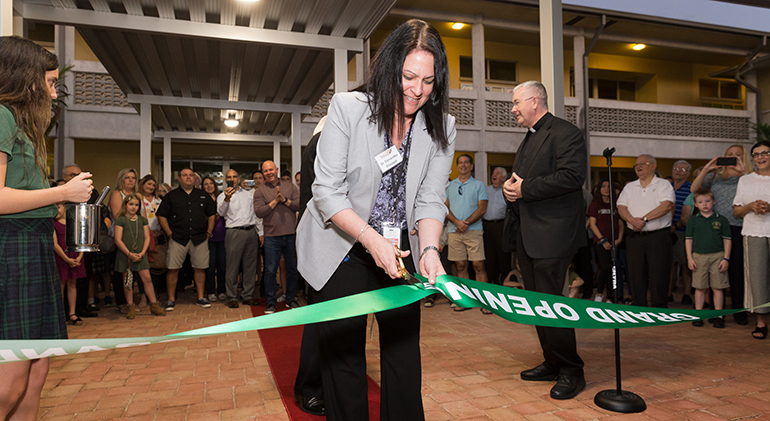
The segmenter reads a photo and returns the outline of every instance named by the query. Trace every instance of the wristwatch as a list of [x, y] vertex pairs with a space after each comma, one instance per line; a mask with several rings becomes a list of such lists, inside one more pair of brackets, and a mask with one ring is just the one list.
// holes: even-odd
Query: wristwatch
[[649, 222], [647, 217], [645, 216], [642, 218], [645, 223], [648, 222]]

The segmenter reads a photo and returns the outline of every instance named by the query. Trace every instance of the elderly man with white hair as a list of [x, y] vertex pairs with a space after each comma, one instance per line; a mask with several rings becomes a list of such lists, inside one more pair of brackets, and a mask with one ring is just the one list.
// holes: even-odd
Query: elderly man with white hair
[[[674, 259], [678, 262], [681, 269], [684, 291], [682, 299], [682, 304], [692, 304], [693, 302], [690, 293], [692, 278], [692, 273], [688, 266], [684, 243], [687, 217], [682, 220], [682, 211], [684, 203], [691, 192], [691, 183], [688, 179], [691, 173], [692, 167], [690, 163], [685, 160], [677, 160], [672, 167], [672, 185], [676, 199], [672, 222], [671, 230], [675, 235], [677, 239], [673, 246]], [[671, 300], [672, 291], [676, 289], [677, 281], [677, 275], [675, 270], [672, 270], [669, 292], [669, 300]]]
[[629, 279], [634, 305], [641, 306], [648, 306], [647, 292], [649, 286], [652, 307], [667, 308], [669, 277], [672, 259], [672, 244], [670, 230], [672, 218], [672, 210], [676, 201], [674, 191], [670, 182], [655, 175], [657, 164], [655, 159], [652, 155], [643, 154], [638, 157], [633, 167], [639, 179], [628, 184], [621, 193], [617, 202], [618, 212], [622, 219], [627, 222], [627, 229], [625, 233]]
[[493, 170], [491, 178], [492, 184], [487, 187], [488, 205], [485, 213], [482, 218], [484, 247], [486, 255], [485, 265], [489, 283], [501, 285], [503, 280], [511, 270], [511, 253], [503, 251], [503, 224], [507, 205], [504, 198], [502, 186], [508, 176], [507, 170], [502, 167], [497, 167]]

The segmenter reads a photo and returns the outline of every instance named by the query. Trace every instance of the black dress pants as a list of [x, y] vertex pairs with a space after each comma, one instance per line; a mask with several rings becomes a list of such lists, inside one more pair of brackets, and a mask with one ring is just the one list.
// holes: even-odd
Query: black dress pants
[[[566, 273], [573, 256], [545, 259], [536, 259], [528, 255], [525, 248], [519, 230], [516, 254], [518, 258], [524, 285], [526, 290], [562, 296], [566, 279]], [[560, 328], [537, 326], [536, 328], [547, 367], [562, 374], [568, 374], [582, 377], [584, 363], [577, 352], [575, 332], [573, 328]]]
[[[295, 381], [294, 390], [295, 394], [305, 397], [323, 397], [322, 386], [322, 379], [320, 355], [318, 341], [318, 324], [306, 324], [303, 330], [298, 371]], [[315, 297], [316, 293], [314, 289], [308, 286], [307, 290], [308, 305], [316, 303]]]
[[483, 224], [483, 234], [485, 257], [485, 266], [489, 283], [502, 285], [503, 279], [507, 276], [511, 269], [511, 253], [503, 251], [502, 247], [503, 235], [503, 219], [495, 221], [482, 220]]
[[[421, 389], [421, 359], [419, 345], [420, 313], [420, 303], [416, 302], [400, 308], [376, 313], [380, 335], [381, 365], [381, 420], [400, 421], [420, 421], [424, 419]], [[323, 384], [323, 393], [326, 406], [326, 419], [330, 421], [346, 420], [351, 421], [369, 420], [365, 349], [367, 321], [366, 315], [350, 318], [318, 324], [319, 343]], [[316, 295], [317, 301], [320, 302], [395, 285], [399, 280], [390, 279], [360, 244], [356, 244], [325, 285]], [[411, 257], [404, 260], [407, 270], [414, 271]]]
[[673, 257], [672, 242], [670, 229], [667, 227], [659, 230], [648, 232], [635, 232], [627, 230], [625, 235], [630, 288], [633, 295], [633, 304], [637, 306], [648, 306], [647, 293], [648, 287], [650, 292], [650, 303], [652, 307], [667, 308], [668, 298], [668, 288]]

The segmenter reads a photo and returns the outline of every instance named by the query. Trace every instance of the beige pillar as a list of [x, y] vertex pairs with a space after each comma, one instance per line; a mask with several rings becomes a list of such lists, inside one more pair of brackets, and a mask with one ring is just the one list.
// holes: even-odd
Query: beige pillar
[[564, 117], [564, 75], [563, 50], [562, 1], [558, 0], [540, 0], [540, 38], [541, 60], [541, 82], [545, 85], [549, 98], [549, 109], [555, 116]]

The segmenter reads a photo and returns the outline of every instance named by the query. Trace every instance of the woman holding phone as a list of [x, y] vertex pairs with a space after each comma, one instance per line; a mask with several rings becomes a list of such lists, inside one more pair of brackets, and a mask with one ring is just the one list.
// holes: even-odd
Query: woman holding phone
[[[750, 154], [743, 145], [731, 145], [725, 152], [724, 157], [716, 157], [709, 161], [692, 183], [691, 192], [695, 192], [702, 188], [708, 188], [713, 192], [715, 200], [714, 210], [727, 218], [731, 226], [731, 232], [732, 246], [729, 258], [730, 262], [728, 272], [732, 309], [744, 308], [744, 258], [742, 229], [743, 225], [743, 218], [735, 216], [733, 212], [733, 204], [739, 180], [741, 176], [751, 173], [753, 169]], [[746, 312], [740, 312], [733, 315], [737, 324], [744, 325], [748, 324], [748, 316]]]

